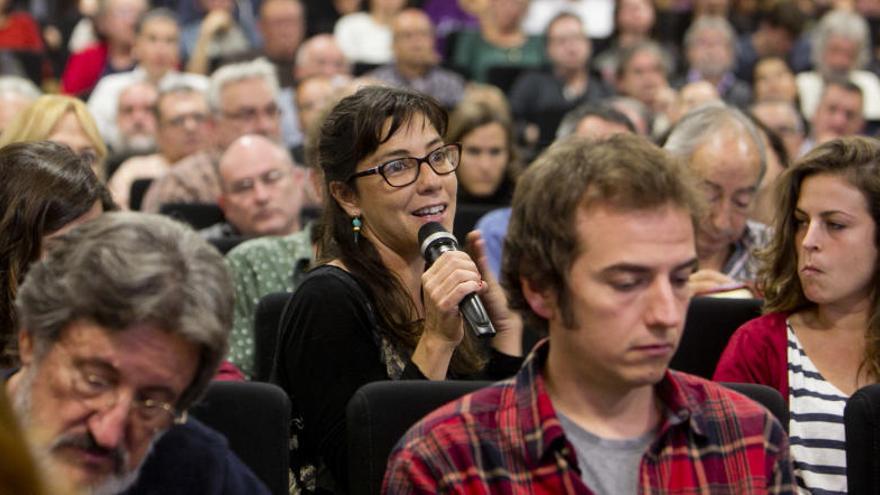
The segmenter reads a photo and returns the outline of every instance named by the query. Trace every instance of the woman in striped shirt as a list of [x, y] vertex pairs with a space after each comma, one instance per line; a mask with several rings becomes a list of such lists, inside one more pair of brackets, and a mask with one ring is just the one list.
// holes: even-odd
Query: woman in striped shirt
[[878, 280], [878, 222], [880, 218], [880, 140], [857, 137], [834, 140], [819, 146], [784, 173], [780, 180], [779, 203], [773, 241], [762, 254], [764, 264], [758, 282], [765, 295], [765, 315], [747, 323], [734, 334], [716, 369], [715, 380], [760, 383], [776, 387], [789, 402], [791, 446], [799, 487], [813, 493], [843, 493], [847, 492], [843, 411], [847, 398], [859, 388], [879, 380], [880, 368], [880, 295], [876, 289]]

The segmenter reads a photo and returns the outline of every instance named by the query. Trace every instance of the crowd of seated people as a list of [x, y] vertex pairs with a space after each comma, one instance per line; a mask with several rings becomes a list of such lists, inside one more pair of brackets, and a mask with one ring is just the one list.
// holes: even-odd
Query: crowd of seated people
[[[880, 156], [880, 9], [867, 2], [800, 0], [659, 2], [646, 0], [104, 0], [98, 1], [0, 0], [0, 365], [9, 399], [35, 455], [38, 483], [63, 492], [174, 493], [154, 472], [180, 459], [179, 445], [202, 445], [229, 477], [193, 475], [190, 482], [212, 484], [204, 493], [260, 493], [266, 490], [220, 436], [185, 413], [212, 380], [269, 380], [291, 399], [291, 491], [345, 493], [365, 480], [349, 479], [346, 404], [370, 381], [511, 380], [433, 414], [409, 433], [392, 455], [384, 490], [390, 493], [434, 492], [470, 473], [455, 490], [495, 490], [503, 478], [532, 487], [583, 486], [599, 494], [643, 489], [704, 490], [723, 479], [736, 491], [847, 491], [843, 406], [858, 389], [880, 381], [876, 342], [877, 177]], [[774, 419], [720, 387], [668, 369], [693, 296], [760, 299], [765, 315], [736, 331], [716, 369], [715, 381], [765, 384], [779, 392], [791, 415]], [[675, 411], [736, 429], [752, 446], [740, 453], [750, 466], [727, 472], [693, 449], [686, 462], [707, 468], [706, 478], [675, 478], [647, 453], [683, 446], [674, 435], [691, 435]], [[496, 459], [535, 434], [564, 437], [556, 472]], [[432, 221], [459, 238], [435, 260], [426, 255], [419, 228]], [[502, 410], [513, 400], [557, 427], [525, 425], [523, 417], [482, 416], [470, 424], [473, 411]], [[495, 329], [494, 337], [480, 340], [471, 331], [473, 293]], [[459, 456], [475, 428], [487, 428], [485, 457]], [[268, 351], [260, 301], [283, 292], [287, 303], [273, 309]], [[204, 268], [210, 288], [197, 298], [187, 278]], [[721, 415], [691, 408], [695, 396], [728, 411]], [[601, 322], [622, 335], [613, 343], [596, 331]], [[65, 297], [53, 297], [48, 282], [64, 284]], [[106, 276], [106, 287], [88, 285], [87, 276]], [[129, 302], [114, 308], [98, 299], [112, 296]], [[27, 285], [36, 271], [44, 288]], [[496, 433], [510, 426], [523, 438]], [[124, 267], [114, 256], [141, 261]]]

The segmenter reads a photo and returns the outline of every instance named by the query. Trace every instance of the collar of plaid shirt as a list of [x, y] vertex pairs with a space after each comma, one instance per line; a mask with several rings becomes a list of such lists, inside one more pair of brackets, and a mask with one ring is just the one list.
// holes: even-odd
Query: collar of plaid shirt
[[[549, 347], [548, 339], [544, 339], [534, 349], [516, 378], [515, 386], [503, 392], [499, 409], [508, 411], [511, 417], [501, 419], [502, 424], [519, 425], [527, 458], [532, 463], [539, 464], [548, 456], [559, 450], [573, 465], [578, 465], [572, 449], [567, 441], [554, 409], [541, 374], [548, 355]], [[707, 426], [700, 402], [694, 397], [685, 393], [670, 371], [667, 370], [663, 379], [655, 386], [658, 397], [666, 411], [663, 422], [648, 454], [657, 452], [663, 446], [661, 441], [670, 429], [687, 422], [690, 430], [697, 436], [706, 437]], [[506, 407], [508, 400], [515, 401], [516, 407]]]
[[[548, 355], [549, 343], [541, 342], [516, 376], [445, 405], [418, 423], [398, 445], [391, 457], [386, 475], [386, 493], [537, 493], [593, 493], [580, 480], [576, 454], [565, 436], [546, 390], [541, 371]], [[667, 412], [656, 437], [641, 462], [639, 474], [640, 493], [777, 493], [796, 493], [787, 438], [780, 424], [763, 408], [750, 400], [723, 387], [686, 374], [667, 371], [663, 379], [654, 387]]]

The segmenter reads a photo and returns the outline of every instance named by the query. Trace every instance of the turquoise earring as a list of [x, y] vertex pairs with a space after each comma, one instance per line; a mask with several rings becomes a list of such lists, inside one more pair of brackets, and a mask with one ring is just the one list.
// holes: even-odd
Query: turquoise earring
[[357, 244], [359, 240], [360, 232], [362, 224], [361, 220], [359, 216], [352, 217], [352, 229], [353, 233], [354, 241]]

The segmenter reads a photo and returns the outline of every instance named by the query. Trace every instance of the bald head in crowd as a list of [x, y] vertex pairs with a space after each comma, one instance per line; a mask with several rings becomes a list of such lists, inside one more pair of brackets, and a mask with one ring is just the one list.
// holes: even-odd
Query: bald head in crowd
[[218, 167], [222, 190], [218, 203], [228, 221], [243, 236], [286, 235], [300, 230], [300, 217], [303, 201], [306, 174], [304, 169], [294, 165], [287, 151], [268, 138], [258, 135], [246, 135], [232, 142], [221, 158]]
[[319, 34], [307, 39], [301, 46], [297, 54], [294, 70], [294, 77], [297, 81], [311, 76], [320, 75], [331, 77], [339, 75], [351, 75], [351, 66], [331, 34]]

